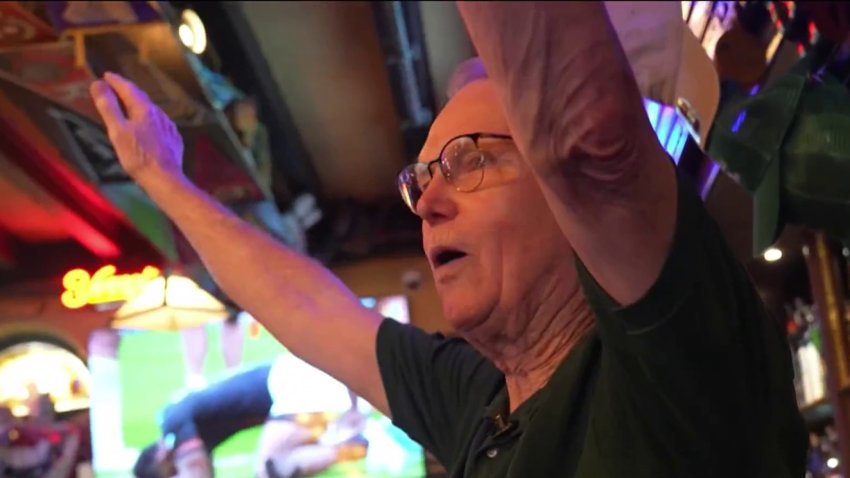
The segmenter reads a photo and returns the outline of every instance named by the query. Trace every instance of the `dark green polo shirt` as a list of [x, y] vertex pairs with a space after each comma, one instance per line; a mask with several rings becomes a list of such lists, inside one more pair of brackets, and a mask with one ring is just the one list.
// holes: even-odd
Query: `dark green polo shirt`
[[790, 352], [782, 329], [767, 315], [746, 272], [727, 247], [717, 227], [687, 181], [680, 178], [677, 223], [673, 247], [659, 277], [644, 298], [629, 307], [617, 306], [579, 262], [579, 277], [597, 319], [597, 329], [576, 346], [557, 369], [548, 384], [509, 415], [503, 375], [463, 340], [429, 334], [387, 319], [380, 327], [377, 340], [378, 359], [394, 423], [436, 456], [454, 477], [680, 478], [689, 477], [802, 478], [804, 471], [806, 433], [796, 406]]

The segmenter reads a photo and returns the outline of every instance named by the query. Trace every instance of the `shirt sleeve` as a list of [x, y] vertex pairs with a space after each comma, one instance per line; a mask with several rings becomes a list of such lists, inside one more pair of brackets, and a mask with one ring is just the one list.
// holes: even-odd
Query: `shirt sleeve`
[[579, 276], [589, 301], [597, 317], [597, 325], [603, 346], [602, 392], [612, 397], [605, 406], [609, 414], [641, 415], [654, 424], [653, 440], [660, 440], [659, 447], [679, 450], [677, 457], [711, 466], [725, 460], [746, 461], [742, 450], [752, 450], [752, 443], [768, 443], [789, 453], [798, 453], [795, 431], [797, 414], [789, 349], [780, 325], [769, 317], [745, 269], [726, 245], [717, 226], [707, 213], [689, 180], [679, 177], [677, 219], [672, 248], [657, 280], [644, 297], [634, 304], [624, 307], [616, 303], [601, 287], [582, 264], [578, 264]]
[[448, 468], [455, 463], [478, 422], [483, 416], [483, 410], [504, 383], [503, 377], [497, 369], [462, 339], [446, 338], [440, 334], [428, 334], [417, 328], [387, 318], [379, 328], [377, 339], [377, 356], [384, 387], [394, 424], [403, 430], [414, 440], [430, 451]]

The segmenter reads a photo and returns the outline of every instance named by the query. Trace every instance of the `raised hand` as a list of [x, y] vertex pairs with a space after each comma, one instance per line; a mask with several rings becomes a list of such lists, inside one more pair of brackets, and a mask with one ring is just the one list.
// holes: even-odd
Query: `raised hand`
[[145, 178], [159, 174], [182, 174], [183, 141], [175, 125], [160, 108], [153, 104], [149, 97], [133, 83], [116, 74], [106, 73], [102, 81], [95, 81], [90, 88], [96, 107], [106, 125], [109, 138], [125, 171], [138, 182]]

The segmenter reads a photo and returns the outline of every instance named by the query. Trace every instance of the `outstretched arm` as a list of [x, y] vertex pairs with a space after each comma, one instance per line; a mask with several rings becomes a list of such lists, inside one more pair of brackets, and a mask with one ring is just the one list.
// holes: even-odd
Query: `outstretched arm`
[[535, 172], [548, 203], [564, 233], [588, 270], [612, 298], [623, 305], [634, 303], [644, 295], [657, 278], [671, 246], [677, 206], [675, 169], [658, 142], [647, 119], [633, 74], [601, 2], [459, 2], [459, 8], [473, 42], [499, 95], [517, 146]]
[[[181, 171], [182, 141], [173, 123], [145, 94], [130, 82], [116, 75], [107, 74], [104, 80], [92, 84], [92, 94], [123, 167], [182, 231], [199, 254], [207, 268], [221, 287], [233, 300], [259, 320], [288, 349], [309, 363], [335, 377], [387, 415], [389, 411], [378, 368], [375, 347], [377, 331], [382, 319], [378, 314], [360, 305], [358, 298], [322, 265], [289, 249], [240, 219], [190, 182]], [[126, 110], [126, 115], [119, 107], [119, 98]]]

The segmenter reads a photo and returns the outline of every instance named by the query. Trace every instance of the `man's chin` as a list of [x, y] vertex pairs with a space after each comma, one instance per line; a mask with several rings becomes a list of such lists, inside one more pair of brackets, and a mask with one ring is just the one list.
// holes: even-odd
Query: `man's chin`
[[460, 334], [464, 334], [473, 332], [479, 329], [487, 320], [489, 314], [484, 311], [485, 307], [468, 304], [454, 304], [450, 302], [444, 302], [443, 309], [444, 315], [450, 326]]

